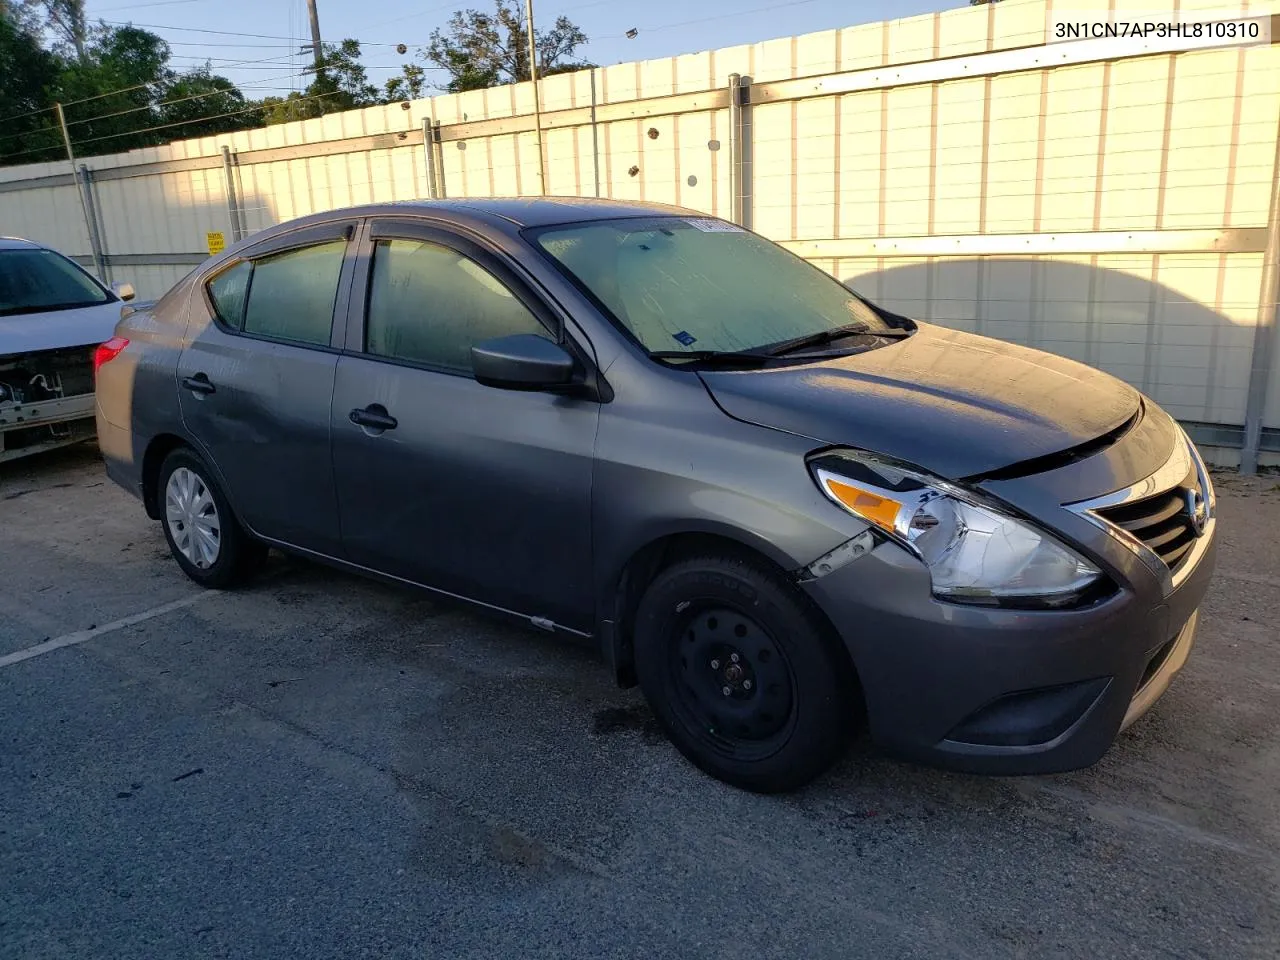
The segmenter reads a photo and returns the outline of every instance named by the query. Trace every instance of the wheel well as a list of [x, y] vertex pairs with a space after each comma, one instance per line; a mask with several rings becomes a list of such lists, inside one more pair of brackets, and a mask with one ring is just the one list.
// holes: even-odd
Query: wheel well
[[143, 458], [142, 477], [143, 501], [148, 516], [152, 519], [161, 519], [158, 500], [158, 484], [160, 467], [170, 452], [179, 447], [188, 445], [180, 437], [169, 434], [161, 434], [151, 439]]
[[[606, 635], [613, 649], [605, 653], [612, 664], [618, 684], [623, 687], [636, 686], [632, 637], [635, 612], [647, 587], [662, 570], [690, 557], [708, 554], [736, 557], [765, 566], [787, 583], [795, 583], [791, 574], [768, 556], [746, 544], [726, 536], [703, 533], [683, 533], [666, 536], [647, 544], [634, 554], [624, 567], [616, 585], [611, 618], [614, 627]], [[800, 594], [830, 633], [848, 670], [848, 676], [855, 692], [861, 697], [860, 680], [851, 656], [826, 614], [806, 594]]]

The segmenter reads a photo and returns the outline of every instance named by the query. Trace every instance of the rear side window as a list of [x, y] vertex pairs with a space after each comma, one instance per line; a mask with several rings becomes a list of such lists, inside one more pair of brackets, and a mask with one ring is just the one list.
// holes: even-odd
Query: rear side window
[[534, 334], [552, 338], [534, 314], [496, 277], [473, 260], [449, 248], [420, 240], [396, 239], [376, 242], [367, 318], [366, 352], [379, 356], [422, 363], [459, 373], [472, 374], [471, 347], [485, 340], [515, 334]]
[[346, 244], [344, 239], [240, 263], [218, 275], [208, 283], [209, 296], [219, 319], [229, 327], [248, 333], [302, 344], [326, 346], [330, 343], [334, 309]]
[[242, 326], [250, 276], [253, 268], [250, 262], [244, 261], [217, 275], [207, 286], [217, 317], [230, 327], [239, 330]]

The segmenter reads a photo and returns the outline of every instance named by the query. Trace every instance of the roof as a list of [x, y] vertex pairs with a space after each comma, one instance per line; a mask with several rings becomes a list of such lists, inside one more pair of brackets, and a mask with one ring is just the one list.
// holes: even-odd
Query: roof
[[413, 205], [429, 209], [453, 208], [476, 212], [504, 219], [520, 227], [533, 227], [588, 220], [652, 216], [656, 214], [675, 215], [689, 215], [692, 211], [678, 207], [664, 204], [579, 197], [519, 197], [515, 198], [470, 198], [434, 201], [417, 201]]
[[25, 249], [39, 249], [40, 245], [30, 241], [21, 238], [11, 237], [0, 237], [0, 250]]
[[661, 215], [704, 216], [688, 209], [663, 204], [574, 197], [515, 197], [511, 198], [460, 198], [454, 199], [391, 201], [318, 212], [279, 224], [260, 235], [287, 231], [302, 226], [335, 218], [391, 216], [432, 216], [461, 223], [477, 220], [516, 229], [593, 220]]

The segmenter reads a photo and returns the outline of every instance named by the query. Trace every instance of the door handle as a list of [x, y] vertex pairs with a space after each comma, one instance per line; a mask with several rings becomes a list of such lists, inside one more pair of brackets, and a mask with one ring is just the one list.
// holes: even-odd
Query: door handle
[[216, 389], [205, 374], [201, 372], [189, 377], [185, 377], [182, 381], [182, 386], [196, 394], [209, 395], [215, 393]]
[[379, 404], [372, 404], [362, 409], [358, 408], [350, 411], [349, 418], [353, 424], [375, 430], [386, 430], [395, 429], [398, 425], [397, 419], [389, 414], [384, 407]]

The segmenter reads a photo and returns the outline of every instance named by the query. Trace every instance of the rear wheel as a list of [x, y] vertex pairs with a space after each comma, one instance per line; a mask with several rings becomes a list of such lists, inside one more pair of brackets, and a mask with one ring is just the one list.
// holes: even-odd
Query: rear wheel
[[644, 595], [637, 611], [634, 642], [637, 673], [643, 692], [674, 743], [687, 758], [711, 775], [737, 786], [764, 793], [797, 789], [827, 769], [845, 747], [856, 712], [856, 685], [828, 626], [805, 597], [767, 566], [741, 558], [708, 555], [679, 562], [659, 573]]
[[250, 538], [234, 517], [208, 466], [194, 451], [184, 447], [170, 452], [161, 465], [158, 486], [163, 527], [170, 549], [181, 568], [193, 580], [205, 587], [224, 588], [240, 583], [259, 568], [267, 552], [266, 546]]

